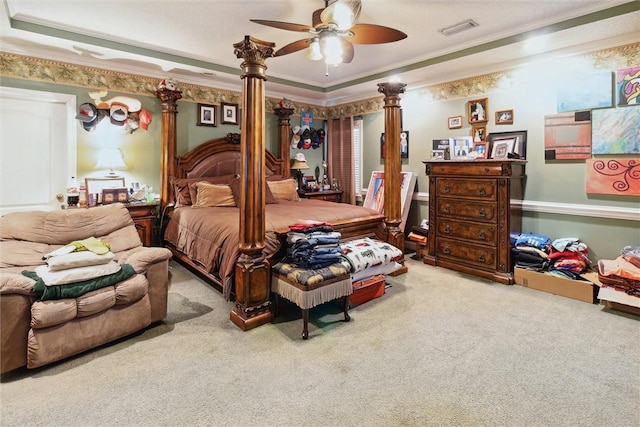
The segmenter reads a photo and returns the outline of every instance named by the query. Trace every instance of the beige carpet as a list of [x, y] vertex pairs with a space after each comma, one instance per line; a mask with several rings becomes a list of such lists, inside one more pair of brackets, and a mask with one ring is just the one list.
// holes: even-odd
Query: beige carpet
[[228, 321], [231, 304], [224, 301], [219, 292], [173, 262], [167, 321], [130, 338], [42, 369], [16, 371], [1, 377], [1, 426], [494, 426], [640, 426], [640, 318], [573, 300], [517, 286], [504, 286], [409, 260], [409, 274], [387, 280], [390, 285], [385, 295], [351, 310], [352, 322], [345, 323], [338, 303], [328, 303], [311, 311], [309, 341], [300, 340], [302, 325], [298, 309], [288, 306], [274, 323], [244, 333]]

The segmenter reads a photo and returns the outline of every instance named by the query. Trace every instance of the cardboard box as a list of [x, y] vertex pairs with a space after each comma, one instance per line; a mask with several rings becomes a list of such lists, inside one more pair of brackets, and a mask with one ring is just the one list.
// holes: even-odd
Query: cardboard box
[[350, 307], [353, 307], [384, 295], [385, 289], [385, 275], [377, 275], [370, 278], [359, 281], [353, 283], [353, 292], [350, 298]]
[[549, 273], [534, 271], [515, 267], [514, 272], [514, 279], [516, 284], [538, 290], [578, 300], [589, 303], [597, 303], [597, 297], [598, 287], [589, 281], [575, 280], [563, 278]]

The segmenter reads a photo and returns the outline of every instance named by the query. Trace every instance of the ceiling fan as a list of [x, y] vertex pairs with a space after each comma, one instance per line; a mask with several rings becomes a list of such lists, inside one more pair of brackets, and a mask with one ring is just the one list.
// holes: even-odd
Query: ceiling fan
[[361, 12], [362, 4], [361, 0], [336, 0], [329, 5], [329, 0], [325, 0], [325, 7], [314, 12], [312, 16], [312, 26], [278, 21], [251, 19], [252, 22], [284, 30], [309, 33], [311, 37], [293, 42], [277, 50], [275, 54], [276, 57], [286, 55], [307, 48], [307, 58], [313, 60], [324, 60], [327, 65], [336, 65], [340, 63], [350, 63], [354, 56], [354, 44], [378, 44], [398, 41], [408, 37], [405, 33], [389, 27], [371, 24], [362, 24], [356, 23]]

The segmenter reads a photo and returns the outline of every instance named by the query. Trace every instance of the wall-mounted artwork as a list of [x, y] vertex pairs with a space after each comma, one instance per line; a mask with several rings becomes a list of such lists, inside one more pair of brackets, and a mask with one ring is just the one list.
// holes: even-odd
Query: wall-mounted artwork
[[586, 194], [592, 194], [618, 195], [629, 196], [640, 196], [640, 158], [609, 159], [597, 158], [586, 160]]
[[587, 74], [578, 74], [572, 78], [564, 80], [560, 85], [557, 92], [557, 113], [572, 111], [601, 108], [608, 108], [614, 105], [613, 89], [614, 77], [613, 72], [607, 71]]
[[551, 114], [545, 116], [545, 127], [544, 138], [545, 160], [587, 159], [591, 157], [591, 115], [589, 111], [581, 111], [583, 112]]
[[[409, 157], [409, 131], [401, 131], [400, 136], [400, 157], [404, 159]], [[386, 155], [386, 144], [385, 133], [382, 133], [380, 138], [381, 150], [381, 158], [384, 159]]]
[[617, 73], [616, 85], [618, 101], [617, 106], [640, 105], [640, 66], [630, 68], [618, 70]]
[[592, 113], [592, 154], [627, 154], [640, 153], [640, 107], [631, 107], [629, 108], [616, 108], [600, 110], [594, 110]]

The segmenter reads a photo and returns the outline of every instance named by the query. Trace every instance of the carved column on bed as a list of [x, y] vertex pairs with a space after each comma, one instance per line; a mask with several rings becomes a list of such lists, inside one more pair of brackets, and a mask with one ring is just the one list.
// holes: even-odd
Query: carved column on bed
[[290, 121], [290, 117], [293, 113], [295, 109], [282, 107], [276, 107], [274, 110], [275, 115], [279, 118], [279, 132], [280, 154], [280, 158], [283, 162], [283, 171], [282, 173], [284, 177], [288, 177], [291, 175], [290, 170], [290, 142], [291, 138]]
[[244, 60], [241, 65], [243, 86], [242, 91], [242, 129], [240, 145], [241, 158], [240, 240], [239, 244], [240, 256], [235, 267], [235, 288], [236, 298], [235, 305], [230, 314], [231, 321], [245, 331], [269, 322], [273, 319], [270, 304], [270, 288], [271, 274], [270, 267], [263, 254], [266, 245], [265, 232], [265, 179], [266, 175], [265, 160], [265, 92], [264, 86], [266, 65], [264, 60], [274, 55], [275, 44], [259, 40], [246, 35], [244, 40], [234, 45], [236, 57]]
[[172, 187], [170, 184], [170, 179], [175, 176], [177, 143], [176, 128], [177, 100], [182, 99], [182, 92], [177, 90], [170, 90], [166, 88], [161, 88], [156, 91], [156, 97], [161, 100], [162, 115], [161, 118], [162, 134], [161, 149], [161, 172], [160, 205], [161, 213], [165, 206], [173, 201]]
[[[400, 94], [405, 93], [406, 83], [378, 83], [378, 92], [384, 93], [385, 131], [385, 147], [384, 172], [385, 176], [384, 185], [384, 201], [385, 227], [387, 234], [387, 242], [404, 251], [404, 234], [400, 227], [402, 221], [401, 202], [401, 186], [400, 127]], [[395, 274], [406, 272], [406, 265], [401, 269], [393, 273]]]

